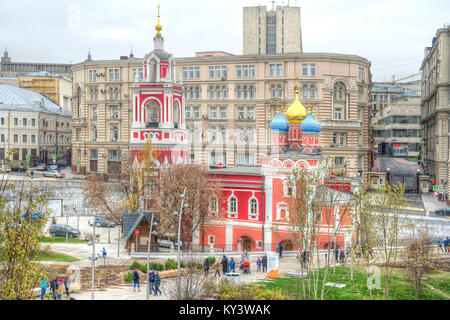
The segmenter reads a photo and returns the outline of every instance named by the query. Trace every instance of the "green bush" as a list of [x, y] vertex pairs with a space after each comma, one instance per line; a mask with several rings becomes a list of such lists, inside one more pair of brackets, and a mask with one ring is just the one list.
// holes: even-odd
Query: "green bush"
[[[157, 271], [163, 271], [164, 269], [164, 265], [159, 263], [154, 262], [150, 262], [149, 267], [149, 271], [152, 268]], [[141, 264], [139, 268], [140, 271], [146, 273], [147, 273], [147, 264]]]
[[212, 265], [216, 262], [216, 258], [214, 257], [208, 257], [208, 259], [210, 263], [210, 265]]
[[240, 284], [236, 285], [226, 280], [220, 282], [216, 290], [219, 294], [222, 300], [286, 300], [287, 298], [280, 289], [276, 289], [270, 290], [260, 285], [254, 283], [249, 285]]
[[177, 262], [174, 260], [169, 258], [169, 259], [166, 260], [165, 265], [166, 270], [172, 270], [177, 269]]
[[141, 270], [141, 266], [142, 266], [139, 262], [135, 261], [130, 265], [129, 269], [130, 267], [130, 270], [134, 270], [134, 268], [139, 268], [137, 269]]
[[133, 281], [132, 276], [132, 272], [130, 272], [124, 275], [124, 279], [122, 279], [126, 282], [131, 282]]

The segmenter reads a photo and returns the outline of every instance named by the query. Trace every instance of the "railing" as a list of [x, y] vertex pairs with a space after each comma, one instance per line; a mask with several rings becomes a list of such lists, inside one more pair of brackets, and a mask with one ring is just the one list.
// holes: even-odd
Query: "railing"
[[322, 120], [321, 123], [322, 127], [345, 127], [358, 128], [361, 126], [361, 122], [360, 121], [350, 120]]

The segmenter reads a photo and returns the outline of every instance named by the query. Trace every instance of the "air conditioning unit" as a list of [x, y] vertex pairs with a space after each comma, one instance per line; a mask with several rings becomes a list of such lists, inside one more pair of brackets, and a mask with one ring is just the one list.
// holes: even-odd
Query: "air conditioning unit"
[[202, 118], [206, 120], [208, 119], [207, 115], [203, 115]]
[[101, 93], [105, 93], [105, 89], [101, 89], [100, 91]]
[[222, 81], [224, 81], [228, 78], [225, 76], [224, 76], [222, 77]]
[[336, 147], [335, 143], [333, 143], [329, 146], [332, 147]]
[[244, 118], [244, 116], [239, 116], [238, 118], [239, 120], [243, 120]]
[[250, 116], [249, 115], [247, 119], [250, 120], [254, 120], [254, 118]]
[[124, 97], [127, 98], [130, 96], [128, 94], [124, 94]]
[[113, 115], [112, 119], [113, 118], [116, 119], [120, 117], [117, 115]]
[[112, 138], [111, 141], [116, 142], [117, 140], [117, 138]]

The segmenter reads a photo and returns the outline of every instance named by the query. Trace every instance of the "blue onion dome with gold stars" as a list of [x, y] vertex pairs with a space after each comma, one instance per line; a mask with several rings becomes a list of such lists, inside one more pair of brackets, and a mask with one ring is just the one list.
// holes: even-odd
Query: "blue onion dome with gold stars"
[[308, 112], [306, 117], [303, 121], [300, 127], [303, 133], [315, 133], [316, 129], [316, 124], [311, 113], [312, 112]]
[[315, 108], [313, 111], [312, 119], [313, 117], [314, 127], [314, 133], [320, 133], [322, 129], [322, 127], [320, 123], [317, 119], [315, 113]]
[[280, 132], [289, 132], [289, 124], [284, 114], [283, 117], [280, 114], [279, 109], [277, 109], [277, 112], [274, 118], [271, 122], [270, 125], [270, 129], [272, 130], [276, 130]]

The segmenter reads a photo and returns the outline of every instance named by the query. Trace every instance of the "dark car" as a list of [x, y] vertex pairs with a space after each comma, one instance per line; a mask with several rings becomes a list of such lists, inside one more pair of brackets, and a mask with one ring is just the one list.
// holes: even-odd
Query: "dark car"
[[445, 208], [441, 209], [435, 211], [434, 213], [437, 215], [446, 216], [450, 216], [450, 207]]
[[56, 224], [52, 224], [54, 225], [51, 225], [50, 232], [49, 232], [52, 236], [53, 237], [65, 237], [67, 232], [69, 238], [70, 237], [73, 238], [77, 238], [81, 235], [80, 231], [71, 227], [67, 225]]
[[95, 220], [95, 225], [98, 227], [115, 227], [116, 224], [113, 222], [107, 219], [106, 216], [101, 215], [97, 215], [96, 217], [95, 215], [95, 219], [89, 219], [89, 225], [91, 225], [92, 226]]

